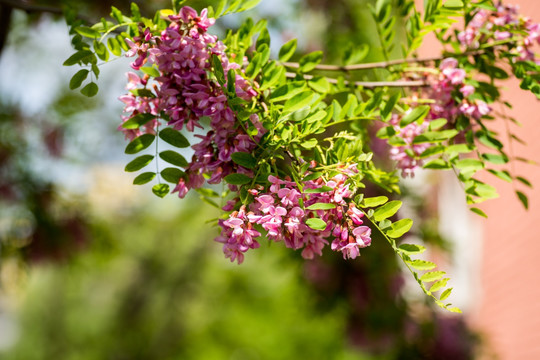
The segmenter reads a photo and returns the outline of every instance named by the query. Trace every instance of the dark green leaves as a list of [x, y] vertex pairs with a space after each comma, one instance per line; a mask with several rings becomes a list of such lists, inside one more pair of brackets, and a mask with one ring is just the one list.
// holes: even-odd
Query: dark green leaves
[[156, 116], [151, 114], [145, 113], [141, 113], [134, 116], [122, 124], [122, 127], [126, 129], [137, 129], [141, 126], [156, 118]]
[[126, 146], [125, 153], [128, 154], [135, 154], [149, 147], [153, 142], [155, 138], [155, 136], [151, 134], [143, 134], [135, 139]]
[[133, 184], [136, 185], [142, 185], [147, 183], [154, 179], [156, 175], [154, 172], [144, 172], [136, 177], [133, 181]]
[[176, 147], [181, 148], [189, 147], [190, 145], [188, 140], [178, 131], [171, 128], [165, 128], [159, 132], [159, 137], [164, 141]]
[[81, 91], [82, 94], [88, 97], [92, 97], [96, 95], [97, 94], [99, 89], [97, 84], [93, 82], [91, 82], [82, 88]]
[[129, 163], [126, 165], [124, 170], [127, 172], [134, 172], [139, 170], [143, 168], [149, 164], [154, 158], [154, 156], [152, 155], [142, 155], [133, 160]]
[[83, 69], [77, 72], [71, 79], [69, 85], [70, 89], [73, 90], [81, 86], [82, 82], [86, 79], [89, 73], [89, 70]]
[[155, 195], [161, 198], [162, 198], [168, 194], [170, 189], [169, 185], [167, 184], [157, 184], [153, 186], [152, 191]]
[[220, 85], [224, 85], [225, 83], [225, 76], [223, 67], [220, 59], [217, 55], [213, 54], [212, 57], [212, 63], [214, 70], [214, 76], [215, 74], [217, 80]]
[[79, 63], [88, 61], [95, 58], [94, 54], [89, 50], [80, 50], [74, 54], [69, 57], [63, 64], [65, 66], [71, 66]]
[[234, 185], [242, 185], [250, 183], [252, 180], [249, 176], [242, 174], [237, 174], [239, 173], [235, 174], [230, 174], [226, 176], [225, 176], [224, 180], [229, 184]]
[[180, 154], [176, 152], [171, 150], [167, 150], [160, 153], [159, 156], [161, 159], [173, 165], [175, 165], [179, 167], [184, 167], [188, 166], [188, 163], [186, 159]]
[[251, 154], [243, 152], [236, 152], [231, 155], [232, 160], [237, 164], [244, 167], [249, 169], [253, 169], [256, 165], [257, 161]]
[[527, 208], [528, 210], [529, 205], [528, 201], [528, 197], [522, 192], [520, 191], [516, 191], [516, 194], [518, 198], [526, 210]]
[[160, 174], [165, 181], [175, 184], [178, 184], [180, 178], [183, 177], [184, 174], [185, 173], [177, 168], [169, 167], [170, 168], [166, 168], [160, 172]]

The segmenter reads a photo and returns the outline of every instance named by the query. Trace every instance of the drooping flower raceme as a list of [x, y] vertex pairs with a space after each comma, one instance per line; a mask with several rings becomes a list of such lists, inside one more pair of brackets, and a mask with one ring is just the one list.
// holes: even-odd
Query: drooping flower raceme
[[393, 115], [389, 123], [397, 134], [402, 140], [404, 144], [391, 146], [390, 153], [390, 158], [394, 160], [403, 177], [413, 177], [415, 169], [423, 165], [423, 159], [419, 156], [431, 146], [427, 143], [414, 143], [415, 138], [427, 131], [431, 121], [442, 118], [446, 119], [449, 124], [455, 124], [458, 117], [462, 115], [472, 119], [479, 119], [490, 113], [491, 109], [486, 102], [479, 99], [474, 99], [473, 95], [475, 91], [474, 87], [466, 83], [466, 73], [464, 69], [459, 68], [457, 59], [452, 58], [445, 58], [439, 66], [439, 73], [437, 77], [427, 77], [431, 84], [429, 88], [413, 97], [418, 98], [433, 100], [428, 113], [421, 123], [413, 122], [403, 127], [400, 126], [401, 116]]
[[[348, 177], [346, 173], [341, 173], [326, 182], [322, 178], [305, 181], [301, 190], [295, 181], [279, 179], [274, 176], [269, 176], [268, 180], [271, 184], [267, 192], [255, 189], [250, 191], [254, 201], [247, 206], [243, 204], [238, 211], [233, 211], [228, 219], [218, 221], [222, 232], [215, 240], [224, 244], [223, 251], [228, 258], [239, 263], [243, 261], [245, 252], [250, 249], [259, 248], [256, 238], [262, 235], [256, 228], [266, 231], [268, 239], [277, 242], [283, 242], [287, 248], [302, 249], [302, 258], [311, 259], [316, 255], [322, 255], [322, 250], [331, 240], [331, 250], [342, 252], [344, 258], [356, 258], [360, 253], [360, 249], [371, 245], [371, 229], [363, 224], [362, 218], [364, 215], [351, 200], [353, 194], [347, 183]], [[227, 204], [228, 211], [231, 204]]]
[[[155, 119], [145, 124], [143, 131], [120, 128], [130, 140], [145, 132], [154, 134], [159, 124], [156, 119], [160, 117], [166, 119], [168, 124], [177, 130], [185, 129], [191, 132], [196, 128], [203, 128], [200, 122], [203, 117], [210, 118], [210, 129], [205, 136], [195, 135], [201, 141], [191, 147], [195, 150], [192, 160], [186, 168], [186, 175], [180, 179], [175, 189], [180, 197], [184, 197], [190, 188], [197, 188], [203, 186], [207, 175], [209, 183], [219, 183], [227, 175], [235, 172], [250, 173], [247, 169], [241, 167], [231, 161], [231, 154], [240, 151], [249, 153], [253, 150], [265, 131], [255, 113], [248, 119], [257, 130], [256, 134], [247, 135], [227, 103], [227, 97], [219, 83], [208, 74], [212, 71], [212, 55], [219, 58], [226, 77], [229, 71], [240, 69], [240, 65], [229, 61], [223, 43], [217, 40], [216, 36], [207, 33], [208, 28], [214, 24], [214, 19], [208, 19], [206, 8], [199, 16], [195, 10], [189, 7], [183, 7], [178, 14], [169, 16], [170, 25], [158, 35], [152, 35], [148, 29], [143, 30], [141, 35], [128, 42], [131, 47], [126, 56], [137, 56], [132, 66], [136, 71], [146, 64], [152, 64], [159, 73], [150, 85], [148, 74], [141, 78], [132, 72], [128, 74], [129, 83], [127, 87], [130, 92], [120, 98], [125, 104], [124, 112], [129, 114], [123, 117], [124, 123], [141, 114], [151, 114]], [[236, 96], [248, 101], [258, 93], [240, 74], [234, 74]]]
[[517, 60], [522, 61], [533, 61], [540, 65], [540, 59], [537, 59], [531, 48], [536, 44], [540, 44], [540, 24], [532, 21], [529, 17], [521, 16], [518, 11], [520, 6], [499, 4], [494, 11], [484, 9], [480, 9], [474, 16], [463, 31], [458, 34], [458, 39], [463, 47], [467, 49], [475, 49], [479, 48], [481, 44], [488, 44], [497, 41], [511, 40], [516, 44], [508, 44], [513, 47], [509, 50], [515, 55]]

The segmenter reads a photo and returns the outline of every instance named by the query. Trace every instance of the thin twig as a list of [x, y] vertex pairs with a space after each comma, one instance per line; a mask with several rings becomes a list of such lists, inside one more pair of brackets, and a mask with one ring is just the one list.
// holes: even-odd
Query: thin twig
[[[345, 65], [341, 66], [337, 65], [320, 64], [315, 66], [314, 70], [329, 71], [341, 71], [346, 72], [351, 71], [372, 69], [379, 68], [385, 68], [389, 66], [412, 63], [426, 63], [435, 61], [439, 61], [452, 56], [459, 57], [479, 54], [483, 53], [483, 50], [479, 51], [473, 51], [461, 53], [450, 53], [442, 55], [422, 58], [417, 58], [399, 59], [379, 62], [359, 64]], [[282, 62], [281, 64], [286, 67], [293, 68], [298, 68], [300, 67], [299, 63], [293, 62]]]
[[[362, 86], [366, 88], [387, 87], [423, 87], [431, 85], [427, 82], [422, 80], [414, 81], [403, 80], [395, 81], [358, 81], [352, 82], [344, 80], [344, 84], [352, 84], [356, 86]], [[290, 78], [294, 78], [298, 75], [295, 73], [286, 72], [286, 77]], [[338, 79], [326, 78], [329, 83], [338, 84]], [[304, 73], [303, 78], [307, 80], [313, 79], [314, 76], [305, 74]]]

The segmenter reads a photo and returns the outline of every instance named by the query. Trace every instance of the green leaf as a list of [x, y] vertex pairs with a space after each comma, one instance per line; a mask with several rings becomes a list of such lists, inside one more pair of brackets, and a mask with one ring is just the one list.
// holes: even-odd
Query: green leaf
[[120, 43], [117, 38], [112, 38], [112, 37], [108, 39], [107, 42], [109, 49], [113, 55], [117, 56], [121, 56], [122, 52], [122, 48]]
[[168, 194], [170, 189], [168, 184], [157, 184], [153, 186], [152, 191], [155, 195], [161, 198], [162, 198]]
[[163, 160], [173, 165], [184, 168], [188, 166], [189, 163], [187, 161], [182, 155], [176, 152], [171, 150], [167, 150], [160, 153], [159, 152], [159, 157]]
[[505, 170], [501, 171], [492, 169], [488, 169], [488, 173], [489, 172], [494, 175], [503, 180], [511, 183], [513, 180], [513, 179], [509, 172]]
[[241, 7], [235, 10], [235, 12], [241, 12], [246, 11], [256, 6], [261, 0], [244, 0]]
[[318, 76], [308, 81], [308, 85], [314, 90], [320, 93], [326, 93], [330, 91], [330, 84], [326, 78], [321, 76]]
[[94, 55], [91, 51], [87, 50], [80, 50], [74, 54], [69, 57], [63, 64], [65, 66], [71, 66], [81, 62], [83, 59], [87, 59], [91, 57], [94, 57]]
[[140, 70], [144, 73], [149, 75], [150, 76], [154, 77], [158, 77], [161, 75], [158, 69], [157, 69], [153, 67], [141, 67]]
[[325, 230], [327, 226], [326, 222], [318, 218], [310, 218], [306, 220], [306, 225], [308, 225], [311, 229], [318, 230]]
[[276, 102], [285, 100], [290, 99], [305, 89], [305, 84], [300, 85], [297, 83], [288, 83], [281, 86], [274, 90], [269, 97], [270, 102]]
[[413, 144], [438, 142], [448, 140], [456, 136], [460, 132], [454, 129], [449, 130], [435, 131], [430, 132], [426, 132], [415, 137], [413, 141]]
[[93, 82], [91, 82], [82, 88], [80, 92], [84, 95], [88, 97], [92, 97], [96, 95], [97, 94], [99, 89], [97, 84]]
[[443, 292], [440, 296], [439, 300], [442, 301], [443, 301], [448, 298], [451, 293], [453, 288], [449, 288], [444, 291]]
[[531, 183], [526, 179], [520, 176], [517, 176], [516, 179], [525, 185], [531, 188], [533, 187]]
[[283, 113], [287, 113], [295, 111], [300, 109], [306, 106], [310, 105], [315, 95], [312, 91], [304, 91], [294, 96], [286, 101], [283, 109]]
[[144, 134], [136, 138], [127, 145], [125, 151], [126, 154], [135, 154], [149, 147], [153, 142], [155, 138], [155, 136], [151, 134]]
[[80, 35], [85, 37], [94, 39], [100, 36], [100, 33], [97, 31], [89, 27], [88, 27], [81, 26], [74, 29]]
[[409, 255], [414, 255], [423, 253], [426, 249], [424, 246], [413, 244], [401, 244], [398, 248], [398, 250]]
[[183, 177], [185, 173], [179, 169], [177, 168], [170, 167], [163, 169], [160, 173], [163, 179], [169, 182], [174, 184], [178, 184], [179, 180]]
[[439, 280], [432, 285], [428, 291], [432, 293], [438, 291], [443, 288], [446, 287], [447, 284], [450, 279], [448, 278], [443, 279]]
[[529, 205], [528, 201], [528, 197], [522, 192], [520, 191], [516, 191], [516, 194], [523, 205], [525, 209], [528, 209]]
[[487, 214], [480, 209], [475, 207], [470, 208], [471, 211], [485, 218], [488, 218]]
[[438, 119], [437, 119], [430, 121], [428, 128], [431, 131], [436, 130], [446, 125], [447, 121], [446, 119], [442, 118]]
[[336, 205], [331, 203], [316, 203], [306, 208], [309, 210], [327, 210], [336, 208]]
[[477, 171], [480, 170], [484, 168], [484, 164], [482, 161], [475, 159], [463, 159], [461, 160], [460, 160], [455, 163], [455, 167], [465, 172]]
[[377, 196], [379, 197], [364, 198], [362, 204], [363, 207], [374, 207], [385, 204], [388, 200], [389, 199], [385, 196]]
[[139, 89], [134, 89], [130, 90], [130, 93], [134, 94], [136, 96], [144, 97], [155, 98], [156, 96], [150, 89], [144, 88], [137, 88]]
[[440, 159], [435, 159], [430, 161], [423, 166], [423, 168], [428, 169], [450, 169], [451, 167], [452, 166], [445, 161], [446, 160]]
[[305, 149], [309, 149], [313, 148], [317, 146], [318, 142], [316, 138], [314, 138], [307, 140], [300, 144], [300, 146], [304, 147]]
[[109, 53], [106, 46], [102, 43], [96, 40], [95, 39], [93, 43], [94, 45], [94, 49], [96, 54], [101, 60], [106, 61], [109, 59]]
[[432, 282], [438, 280], [443, 277], [446, 273], [443, 271], [434, 271], [432, 272], [428, 272], [424, 274], [420, 277], [420, 280], [424, 282]]
[[409, 231], [413, 224], [413, 221], [410, 219], [402, 219], [392, 224], [391, 229], [386, 233], [388, 237], [394, 238], [398, 238], [405, 234], [405, 233]]
[[408, 262], [410, 266], [418, 270], [430, 270], [435, 268], [436, 266], [436, 264], [432, 262], [423, 260], [415, 260]]
[[380, 221], [390, 217], [394, 215], [399, 209], [401, 207], [402, 203], [401, 201], [393, 200], [395, 201], [391, 201], [380, 207], [376, 210], [375, 211], [373, 216], [376, 221]]
[[81, 86], [82, 82], [86, 79], [89, 73], [89, 70], [83, 69], [77, 72], [71, 79], [69, 85], [70, 89], [73, 90]]
[[154, 179], [156, 175], [154, 172], [146, 172], [139, 175], [133, 180], [133, 184], [136, 185], [142, 185], [147, 183]]
[[220, 59], [217, 55], [213, 54], [212, 57], [212, 64], [214, 68], [214, 76], [215, 74], [217, 80], [220, 85], [224, 85], [225, 83], [225, 76], [223, 67]]
[[509, 162], [509, 161], [508, 157], [504, 154], [492, 154], [484, 153], [486, 154], [482, 154], [482, 158], [485, 160], [494, 164], [505, 164]]
[[464, 4], [463, 1], [459, 0], [446, 0], [444, 4], [444, 7], [455, 9], [459, 9], [463, 8]]
[[430, 110], [430, 106], [424, 105], [423, 106], [419, 106], [415, 108], [410, 112], [404, 116], [403, 117], [400, 122], [400, 126], [403, 127], [413, 122], [422, 120], [426, 117]]
[[381, 115], [385, 121], [389, 120], [392, 113], [392, 111], [400, 98], [401, 94], [397, 93], [390, 97], [390, 98], [386, 103], [384, 108], [381, 111]]
[[317, 179], [323, 176], [323, 173], [321, 172], [314, 172], [316, 173], [312, 173], [306, 176], [302, 179], [305, 182]]
[[285, 62], [289, 60], [293, 55], [296, 50], [297, 44], [297, 39], [292, 39], [286, 43], [282, 46], [279, 52], [279, 60], [283, 62]]
[[248, 175], [242, 174], [234, 173], [236, 174], [230, 174], [226, 176], [225, 176], [224, 180], [229, 184], [234, 185], [242, 185], [250, 183], [252, 180]]
[[250, 153], [242, 152], [236, 152], [231, 155], [232, 160], [237, 164], [248, 169], [252, 169], [257, 165], [257, 161]]
[[299, 70], [300, 72], [305, 73], [310, 71], [314, 69], [321, 61], [323, 56], [323, 52], [321, 51], [317, 51], [306, 54], [299, 61], [299, 66], [300, 64]]
[[154, 156], [152, 155], [143, 155], [136, 158], [126, 165], [124, 170], [127, 172], [134, 172], [139, 170], [143, 168], [149, 164], [154, 158]]
[[156, 118], [156, 116], [152, 114], [146, 113], [140, 113], [125, 121], [122, 125], [122, 127], [126, 129], [137, 129], [141, 126]]
[[185, 137], [185, 136], [178, 131], [171, 128], [165, 128], [159, 132], [159, 137], [164, 141], [176, 147], [181, 148], [189, 147], [190, 146], [189, 142]]

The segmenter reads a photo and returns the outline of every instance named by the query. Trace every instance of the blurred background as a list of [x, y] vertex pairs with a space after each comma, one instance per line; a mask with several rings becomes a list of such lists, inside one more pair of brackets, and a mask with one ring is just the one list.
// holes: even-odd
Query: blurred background
[[[173, 196], [158, 200], [147, 187], [132, 186], [132, 175], [122, 171], [129, 158], [123, 156], [124, 138], [117, 130], [123, 105], [116, 99], [123, 93], [129, 61], [121, 58], [101, 66], [100, 93], [91, 100], [68, 88], [69, 79], [78, 69], [60, 66], [72, 52], [67, 26], [57, 12], [65, 6], [94, 21], [108, 14], [111, 4], [127, 12], [129, 1], [24, 1], [0, 0], [0, 359], [372, 359], [540, 359], [540, 315], [537, 256], [540, 244], [534, 225], [540, 218], [540, 193], [529, 189], [530, 211], [522, 211], [510, 185], [488, 178], [501, 189], [501, 198], [484, 204], [489, 220], [479, 219], [467, 210], [460, 188], [451, 175], [423, 173], [407, 185], [407, 215], [416, 219], [411, 240], [430, 244], [428, 257], [436, 259], [452, 278], [454, 304], [464, 309], [464, 315], [452, 315], [438, 310], [411, 282], [384, 240], [376, 238], [360, 259], [346, 262], [335, 252], [309, 262], [279, 244], [264, 244], [260, 249], [249, 253], [241, 267], [230, 263], [223, 256], [220, 245], [212, 241], [218, 229], [206, 223], [219, 213], [194, 196], [182, 201]], [[223, 18], [213, 30], [221, 35], [225, 28], [235, 28], [246, 16], [269, 19], [273, 51], [292, 37], [299, 37], [300, 52], [325, 50], [327, 62], [338, 62], [349, 43], [370, 45], [367, 61], [383, 60], [374, 23], [366, 7], [370, 0], [263, 0], [256, 10]], [[509, 83], [506, 99], [515, 105], [515, 116], [524, 126], [515, 132], [529, 143], [528, 147], [514, 145], [515, 153], [538, 161], [540, 128], [535, 124], [540, 108], [533, 95], [517, 93], [517, 84]], [[169, 1], [136, 1], [144, 14], [151, 16], [157, 9], [170, 6]], [[517, 172], [540, 185], [539, 167], [517, 165]], [[522, 11], [540, 21], [539, 3], [522, 0]], [[188, 5], [200, 9], [213, 1], [188, 1]], [[437, 51], [429, 42], [423, 52]], [[396, 38], [396, 45], [403, 37], [403, 28]], [[376, 79], [377, 72], [361, 75]], [[391, 57], [400, 57], [398, 45]]]

